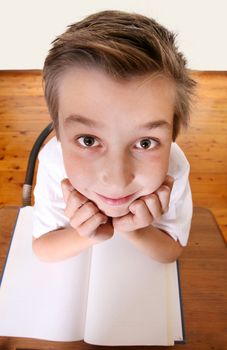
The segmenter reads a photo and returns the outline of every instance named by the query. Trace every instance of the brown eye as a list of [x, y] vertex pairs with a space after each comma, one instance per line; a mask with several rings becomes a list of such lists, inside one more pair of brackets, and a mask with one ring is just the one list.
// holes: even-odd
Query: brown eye
[[137, 141], [136, 148], [141, 149], [147, 150], [152, 149], [153, 149], [158, 146], [158, 141], [155, 140], [150, 138], [147, 138], [143, 139], [138, 142]]
[[143, 140], [140, 142], [141, 147], [145, 149], [148, 149], [150, 146], [151, 145], [151, 141], [147, 139]]
[[[95, 146], [97, 146], [98, 143], [96, 140], [94, 137], [90, 136], [82, 136], [77, 139], [81, 146], [89, 148], [91, 148]], [[96, 142], [97, 142], [97, 144], [95, 144]]]

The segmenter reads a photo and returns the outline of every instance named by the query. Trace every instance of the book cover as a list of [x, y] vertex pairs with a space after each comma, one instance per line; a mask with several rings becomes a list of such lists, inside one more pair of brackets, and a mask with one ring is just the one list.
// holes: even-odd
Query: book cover
[[184, 341], [184, 332], [178, 268], [177, 263], [163, 264], [149, 258], [139, 251], [116, 232], [112, 239], [99, 244], [77, 256], [61, 262], [53, 263], [45, 263], [38, 260], [32, 252], [32, 241], [33, 207], [25, 207], [20, 210], [1, 282], [0, 293], [0, 335], [23, 337], [56, 341], [77, 341], [81, 340], [96, 345], [174, 345], [174, 342]]

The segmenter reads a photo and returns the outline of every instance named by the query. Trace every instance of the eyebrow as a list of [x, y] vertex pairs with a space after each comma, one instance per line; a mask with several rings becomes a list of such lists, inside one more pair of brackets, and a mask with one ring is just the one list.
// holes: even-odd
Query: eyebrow
[[[99, 121], [96, 121], [94, 120], [81, 115], [77, 115], [73, 114], [64, 119], [64, 123], [66, 126], [70, 126], [73, 123], [79, 123], [86, 126], [94, 128], [104, 128], [105, 126], [105, 124]], [[148, 122], [144, 124], [140, 125], [137, 126], [137, 129], [147, 129], [162, 128], [172, 129], [172, 124], [171, 124], [165, 120], [161, 119], [162, 120], [159, 120]]]

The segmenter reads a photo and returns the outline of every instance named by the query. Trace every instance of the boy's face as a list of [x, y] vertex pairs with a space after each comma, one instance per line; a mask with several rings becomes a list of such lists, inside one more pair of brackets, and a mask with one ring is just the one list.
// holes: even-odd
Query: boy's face
[[151, 193], [158, 189], [167, 175], [170, 149], [172, 140], [173, 118], [175, 91], [172, 84], [163, 77], [152, 78], [147, 76], [133, 78], [127, 81], [117, 81], [97, 69], [72, 68], [64, 74], [59, 85], [59, 136], [62, 148], [65, 167], [67, 175], [74, 188], [96, 204], [108, 217], [119, 217], [127, 214], [131, 203], [140, 197]]

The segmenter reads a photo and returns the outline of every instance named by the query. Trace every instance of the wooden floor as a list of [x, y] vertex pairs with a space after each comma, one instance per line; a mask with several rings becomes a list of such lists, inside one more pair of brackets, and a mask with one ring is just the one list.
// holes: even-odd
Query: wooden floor
[[[193, 195], [194, 205], [210, 208], [215, 216], [227, 243], [227, 72], [193, 72], [192, 76], [198, 83], [196, 104], [191, 119], [191, 125], [187, 132], [183, 132], [177, 141], [186, 153], [191, 165], [190, 181]], [[28, 155], [34, 141], [39, 133], [49, 122], [48, 112], [44, 102], [41, 78], [41, 73], [36, 71], [12, 72], [0, 72], [0, 206], [13, 205], [21, 205], [22, 184], [23, 184]]]

